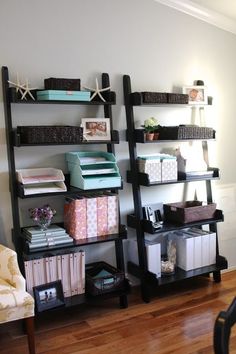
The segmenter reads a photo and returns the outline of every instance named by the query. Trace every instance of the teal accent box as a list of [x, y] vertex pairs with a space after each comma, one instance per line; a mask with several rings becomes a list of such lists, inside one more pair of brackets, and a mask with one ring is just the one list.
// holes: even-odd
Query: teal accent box
[[121, 187], [121, 178], [114, 154], [106, 152], [101, 151], [99, 152], [72, 152], [66, 153], [66, 159], [68, 167], [70, 174], [70, 185], [84, 190], [96, 189], [113, 188]]
[[37, 100], [54, 100], [73, 101], [90, 101], [90, 91], [73, 91], [53, 90], [43, 90], [41, 91], [37, 91]]

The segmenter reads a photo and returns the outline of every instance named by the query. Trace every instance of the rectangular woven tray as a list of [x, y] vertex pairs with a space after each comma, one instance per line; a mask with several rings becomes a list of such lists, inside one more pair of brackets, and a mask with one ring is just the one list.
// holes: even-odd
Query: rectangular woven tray
[[140, 93], [142, 94], [143, 103], [167, 103], [167, 93], [157, 92], [144, 92]]
[[191, 139], [211, 139], [215, 138], [215, 132], [212, 128], [206, 127], [201, 127], [194, 125], [181, 125], [179, 126], [162, 126], [158, 128], [159, 134], [159, 139], [164, 140], [172, 140]]
[[83, 139], [83, 128], [75, 126], [17, 126], [17, 133], [20, 134], [20, 140], [22, 144], [30, 144], [63, 143], [80, 143]]
[[168, 93], [167, 95], [168, 101], [168, 103], [179, 104], [188, 104], [189, 100], [189, 98], [188, 94], [182, 94], [172, 93]]

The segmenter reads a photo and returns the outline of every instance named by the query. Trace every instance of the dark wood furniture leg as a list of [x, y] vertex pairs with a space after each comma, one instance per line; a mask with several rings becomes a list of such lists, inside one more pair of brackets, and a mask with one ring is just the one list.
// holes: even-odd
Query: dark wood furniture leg
[[35, 343], [34, 326], [34, 317], [28, 317], [30, 318], [25, 318], [26, 334], [27, 332], [28, 343], [29, 353], [31, 354], [35, 354]]

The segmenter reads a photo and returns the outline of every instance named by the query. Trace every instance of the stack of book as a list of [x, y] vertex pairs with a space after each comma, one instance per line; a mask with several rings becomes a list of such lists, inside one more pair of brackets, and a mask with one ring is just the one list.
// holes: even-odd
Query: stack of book
[[43, 258], [29, 260], [24, 262], [27, 291], [33, 296], [33, 287], [52, 282], [59, 280], [61, 280], [63, 289], [64, 296], [67, 297], [85, 293], [85, 252], [81, 250], [77, 252], [47, 256]]
[[57, 245], [68, 245], [73, 244], [73, 239], [67, 234], [65, 229], [59, 226], [55, 225], [50, 225], [48, 229], [46, 231], [42, 231], [39, 227], [28, 227], [23, 229], [23, 235], [25, 239], [30, 250], [35, 251], [33, 250], [38, 250], [42, 248], [49, 247], [47, 248], [53, 247]]

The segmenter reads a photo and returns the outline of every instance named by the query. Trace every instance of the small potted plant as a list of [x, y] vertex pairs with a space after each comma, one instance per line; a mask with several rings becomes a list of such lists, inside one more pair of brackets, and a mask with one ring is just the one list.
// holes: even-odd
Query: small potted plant
[[31, 208], [29, 209], [30, 217], [37, 223], [41, 230], [46, 231], [49, 226], [50, 226], [52, 219], [56, 213], [56, 210], [51, 208], [49, 205], [45, 205], [41, 207]]
[[[146, 140], [151, 140], [158, 139], [158, 134], [157, 130], [159, 126], [157, 119], [153, 117], [150, 117], [144, 121], [144, 127], [143, 125], [145, 132], [146, 136]], [[155, 136], [156, 133], [156, 138]]]

